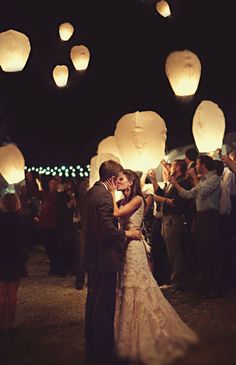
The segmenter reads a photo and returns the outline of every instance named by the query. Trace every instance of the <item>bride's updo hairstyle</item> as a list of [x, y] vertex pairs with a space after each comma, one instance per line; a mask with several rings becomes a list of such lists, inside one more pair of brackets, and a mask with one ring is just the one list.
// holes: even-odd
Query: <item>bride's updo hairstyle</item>
[[131, 189], [129, 197], [129, 201], [132, 200], [133, 197], [137, 196], [137, 195], [142, 197], [144, 199], [144, 203], [145, 201], [144, 195], [143, 195], [141, 187], [140, 179], [137, 173], [133, 171], [128, 169], [124, 169], [122, 172], [127, 178], [129, 182], [132, 182]]

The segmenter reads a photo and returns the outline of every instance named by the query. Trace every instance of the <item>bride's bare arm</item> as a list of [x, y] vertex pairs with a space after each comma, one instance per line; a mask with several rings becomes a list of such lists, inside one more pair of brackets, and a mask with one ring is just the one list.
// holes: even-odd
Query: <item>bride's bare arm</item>
[[132, 213], [138, 209], [141, 205], [143, 198], [140, 196], [136, 196], [130, 201], [126, 204], [119, 207], [118, 206], [115, 199], [115, 193], [112, 193], [114, 206], [114, 210], [113, 215], [116, 217], [123, 217], [128, 215]]
[[108, 187], [108, 189], [111, 193], [112, 195], [114, 207], [114, 210], [113, 215], [116, 217], [123, 217], [132, 213], [140, 207], [143, 199], [141, 196], [136, 196], [130, 201], [126, 204], [119, 207], [117, 204], [115, 195], [116, 187], [116, 186], [113, 181], [107, 181], [106, 183]]

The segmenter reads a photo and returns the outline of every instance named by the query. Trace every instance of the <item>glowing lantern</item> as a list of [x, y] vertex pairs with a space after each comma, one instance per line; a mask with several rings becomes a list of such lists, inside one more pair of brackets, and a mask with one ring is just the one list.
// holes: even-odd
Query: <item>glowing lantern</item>
[[156, 167], [164, 156], [165, 152], [166, 130], [167, 132], [165, 121], [156, 113], [152, 111], [145, 111], [141, 112], [137, 112], [124, 115], [117, 124], [115, 132], [115, 136], [124, 167], [137, 171], [147, 171], [148, 169]]
[[180, 51], [172, 52], [167, 58], [165, 68], [166, 74], [168, 78], [175, 95], [180, 96], [189, 96], [195, 94], [196, 90], [197, 90], [201, 74], [201, 64], [199, 58], [193, 53], [187, 50]]
[[68, 79], [69, 74], [68, 67], [65, 65], [57, 65], [53, 70], [53, 77], [55, 82], [58, 87], [62, 87], [66, 86]]
[[225, 119], [223, 111], [219, 107], [215, 102], [203, 100], [197, 108], [194, 115], [192, 129], [195, 142], [199, 152], [210, 152], [214, 151], [218, 148], [222, 147], [225, 129]]
[[98, 155], [106, 153], [110, 153], [115, 156], [121, 161], [120, 152], [119, 152], [116, 140], [114, 136], [110, 136], [104, 139], [99, 143], [97, 153]]
[[70, 39], [74, 32], [74, 28], [72, 24], [68, 22], [64, 22], [66, 23], [62, 23], [59, 27], [59, 33], [61, 40], [66, 41], [68, 41]]
[[160, 1], [158, 1], [156, 5], [156, 9], [158, 13], [164, 17], [167, 17], [171, 15], [171, 13], [169, 5], [166, 1], [162, 0]]
[[117, 157], [110, 153], [102, 153], [104, 154], [100, 154], [93, 157], [90, 162], [90, 169], [89, 182], [89, 186], [91, 187], [93, 186], [95, 182], [99, 180], [99, 170], [100, 166], [104, 161], [108, 160], [112, 160], [116, 161], [120, 163], [120, 161]]
[[83, 45], [78, 45], [80, 46], [76, 46], [72, 47], [70, 54], [71, 59], [76, 70], [82, 71], [87, 69], [90, 58], [90, 53], [88, 49], [88, 48]]
[[3, 71], [8, 72], [15, 72], [22, 71], [28, 59], [31, 49], [29, 38], [24, 34], [20, 32], [10, 29], [10, 30], [0, 33], [0, 64]]
[[8, 184], [15, 184], [20, 182], [24, 180], [25, 178], [25, 174], [24, 172], [25, 168], [25, 163], [24, 158], [20, 150], [13, 144], [8, 144], [8, 145], [1, 147], [0, 148], [0, 173], [4, 178]]

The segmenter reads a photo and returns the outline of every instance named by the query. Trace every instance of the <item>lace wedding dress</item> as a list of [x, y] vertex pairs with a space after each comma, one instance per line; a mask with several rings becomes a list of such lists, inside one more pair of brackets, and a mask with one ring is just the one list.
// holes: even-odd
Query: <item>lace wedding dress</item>
[[[198, 339], [196, 335], [181, 319], [163, 295], [150, 271], [143, 242], [134, 240], [129, 243], [127, 248], [124, 253], [122, 267], [117, 294], [115, 318], [115, 337], [116, 349], [119, 356], [143, 363], [149, 365], [163, 365], [168, 364], [176, 358], [184, 355], [190, 345], [198, 343]], [[126, 229], [139, 228], [142, 224], [144, 213], [144, 202], [134, 214], [127, 218], [121, 219], [121, 226]]]

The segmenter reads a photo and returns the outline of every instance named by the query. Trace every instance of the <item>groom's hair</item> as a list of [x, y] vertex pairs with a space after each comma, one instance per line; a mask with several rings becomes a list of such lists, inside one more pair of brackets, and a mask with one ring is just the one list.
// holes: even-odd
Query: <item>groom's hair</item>
[[117, 177], [119, 174], [119, 173], [123, 171], [123, 167], [117, 162], [113, 160], [107, 160], [102, 163], [99, 169], [99, 174], [101, 182], [102, 181], [104, 181], [112, 177], [113, 176]]

